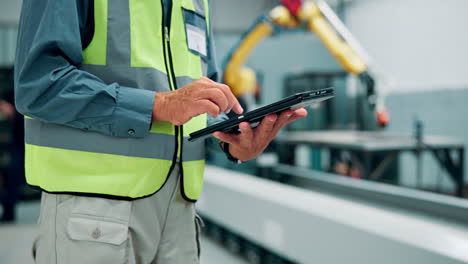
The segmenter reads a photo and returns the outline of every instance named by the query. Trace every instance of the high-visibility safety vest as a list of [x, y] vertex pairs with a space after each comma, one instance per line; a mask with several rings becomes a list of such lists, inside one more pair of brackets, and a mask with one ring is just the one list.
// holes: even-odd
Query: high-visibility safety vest
[[[119, 138], [60, 125], [51, 124], [31, 119], [25, 119], [26, 147], [26, 170], [27, 182], [48, 192], [57, 193], [73, 193], [130, 199], [140, 198], [152, 195], [162, 188], [174, 166], [181, 163], [181, 188], [184, 198], [190, 201], [196, 201], [202, 191], [204, 167], [204, 141], [188, 142], [188, 134], [206, 127], [206, 115], [200, 115], [182, 126], [176, 126], [166, 122], [156, 122], [152, 124], [150, 134], [143, 138]], [[79, 68], [95, 75], [110, 84], [116, 82], [123, 86], [160, 92], [170, 91], [184, 86], [207, 74], [206, 62], [209, 28], [208, 0], [173, 0], [170, 20], [164, 17], [164, 0], [94, 0], [95, 30], [92, 41], [83, 52], [84, 58], [83, 64]]]

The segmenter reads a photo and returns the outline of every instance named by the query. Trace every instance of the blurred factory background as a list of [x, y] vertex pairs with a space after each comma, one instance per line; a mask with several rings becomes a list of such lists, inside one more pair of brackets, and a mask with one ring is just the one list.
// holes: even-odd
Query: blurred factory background
[[[245, 65], [255, 72], [256, 80], [254, 90], [238, 94], [250, 108], [273, 102], [296, 92], [334, 86], [336, 97], [310, 109], [308, 117], [289, 126], [261, 156], [253, 161], [238, 165], [227, 160], [222, 152], [210, 152], [203, 196], [196, 206], [206, 223], [201, 263], [441, 263], [468, 263], [468, 186], [466, 148], [468, 144], [468, 65], [468, 37], [466, 33], [468, 2], [463, 0], [331, 0], [325, 1], [361, 45], [365, 55], [370, 57], [367, 69], [357, 75], [345, 70], [314, 32], [301, 29], [276, 31], [256, 46]], [[229, 67], [230, 57], [262, 14], [267, 14], [280, 3], [275, 0], [212, 0], [213, 23], [219, 64], [223, 69]], [[25, 187], [20, 189], [21, 202], [17, 208], [17, 222], [0, 224], [0, 263], [31, 263], [29, 250], [36, 231], [34, 224], [38, 211], [37, 193]], [[18, 19], [21, 0], [0, 0], [0, 99], [7, 101], [8, 94], [11, 90]], [[0, 106], [2, 117], [0, 124], [1, 157], [0, 194], [6, 193], [7, 174], [16, 154], [12, 154], [13, 124], [7, 108]]]

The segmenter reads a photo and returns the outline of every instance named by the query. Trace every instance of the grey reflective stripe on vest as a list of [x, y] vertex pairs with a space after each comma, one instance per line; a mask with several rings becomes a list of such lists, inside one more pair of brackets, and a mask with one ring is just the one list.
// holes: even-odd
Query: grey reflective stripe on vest
[[163, 92], [170, 91], [170, 88], [166, 74], [153, 68], [144, 68], [125, 66], [104, 66], [83, 64], [81, 68], [83, 70], [91, 73], [99, 77], [107, 84], [117, 83], [123, 86], [142, 89], [159, 92]]
[[208, 76], [208, 65], [204, 60], [204, 59], [200, 57], [201, 62], [202, 72], [203, 76]]
[[176, 81], [178, 88], [181, 88], [195, 81], [195, 79], [189, 77], [183, 76], [181, 77], [176, 77]]
[[195, 142], [192, 142], [188, 141], [189, 137], [184, 137], [183, 142], [183, 161], [189, 161], [204, 160], [206, 151], [205, 150], [205, 141], [203, 140], [199, 140]]
[[[138, 87], [142, 89], [159, 92], [163, 92], [170, 91], [170, 87], [168, 82], [167, 75], [153, 68], [131, 67], [114, 67], [84, 64], [81, 68], [83, 70], [92, 73], [102, 79], [106, 83], [117, 83], [120, 85], [128, 87]], [[177, 87], [181, 88], [195, 81], [195, 79], [186, 76], [176, 77]], [[206, 76], [206, 63], [203, 62], [203, 66], [204, 76]], [[110, 69], [112, 76], [109, 75]]]
[[[206, 17], [206, 13], [204, 4], [204, 0], [192, 0], [195, 11], [200, 14]], [[208, 72], [207, 68], [207, 64], [200, 56], [200, 60], [202, 67], [202, 72], [203, 76], [207, 76]], [[208, 38], [208, 35], [207, 36]]]
[[112, 65], [114, 67], [126, 66], [130, 67], [131, 63], [130, 25], [129, 0], [114, 0], [113, 1], [109, 1], [108, 6], [107, 35], [107, 48], [106, 65]]
[[[25, 143], [33, 145], [63, 149], [98, 153], [118, 155], [165, 160], [173, 160], [175, 145], [174, 137], [170, 135], [151, 133], [146, 137], [142, 138], [121, 138], [108, 136], [98, 133], [86, 131], [65, 126], [46, 123], [37, 120], [25, 119]], [[188, 142], [188, 138], [184, 138], [184, 144], [183, 157], [184, 161], [204, 160], [204, 142]]]

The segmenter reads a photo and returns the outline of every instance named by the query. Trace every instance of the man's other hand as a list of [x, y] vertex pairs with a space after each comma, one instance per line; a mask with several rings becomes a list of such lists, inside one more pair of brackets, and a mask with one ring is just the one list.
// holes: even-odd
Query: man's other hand
[[271, 114], [265, 117], [262, 121], [256, 128], [252, 128], [248, 122], [243, 122], [239, 124], [240, 134], [229, 134], [221, 132], [216, 132], [212, 135], [218, 139], [229, 144], [229, 151], [231, 155], [244, 162], [253, 159], [263, 152], [268, 145], [274, 138], [281, 128], [282, 128], [289, 123], [303, 117], [307, 116], [307, 111], [302, 108], [293, 111], [291, 110], [284, 111], [278, 116], [275, 114]]
[[221, 112], [229, 113], [232, 109], [236, 114], [241, 114], [243, 110], [240, 104], [227, 85], [221, 84], [204, 77], [180, 89], [174, 91], [155, 94], [155, 99], [154, 103], [152, 121], [165, 121], [170, 122], [175, 125], [183, 125], [198, 115], [206, 113], [216, 118]]

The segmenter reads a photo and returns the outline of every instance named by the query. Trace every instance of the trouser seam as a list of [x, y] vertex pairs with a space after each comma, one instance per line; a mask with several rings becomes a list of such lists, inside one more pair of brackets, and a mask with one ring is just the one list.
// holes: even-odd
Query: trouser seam
[[55, 263], [57, 264], [58, 262], [57, 238], [57, 233], [58, 235], [57, 228], [57, 224], [58, 206], [58, 196], [56, 195], [54, 196], [55, 200], [55, 209], [54, 226], [54, 232], [55, 232], [54, 236], [54, 240], [55, 256]]
[[195, 240], [197, 248], [197, 252], [198, 260], [200, 260], [201, 249], [200, 246], [200, 236], [201, 228], [197, 219], [197, 216], [195, 216]]
[[134, 203], [132, 200], [130, 203], [130, 212], [129, 217], [127, 222], [128, 224], [127, 235], [126, 248], [124, 256], [124, 262], [122, 263], [127, 263], [129, 262], [130, 250], [131, 250], [130, 245], [131, 236], [130, 231], [132, 216], [133, 211]]
[[[178, 179], [176, 179], [176, 182], [173, 188], [172, 192], [168, 201], [167, 208], [165, 213], [164, 220], [160, 234], [160, 244], [165, 242], [162, 240], [164, 239], [164, 235], [166, 228], [168, 218], [172, 203], [172, 199], [173, 199], [178, 187], [177, 184]], [[168, 179], [166, 180], [169, 182], [171, 180], [170, 177], [177, 177], [179, 172], [176, 174], [172, 173], [168, 175]], [[159, 254], [159, 250], [160, 246], [159, 244], [158, 247], [154, 260], [156, 260]]]
[[[163, 242], [163, 239], [166, 228], [168, 217], [169, 219], [169, 212], [170, 214], [172, 202], [179, 186], [178, 186], [177, 182], [178, 184], [179, 179], [176, 179], [176, 182], [173, 189], [169, 199], [168, 201], [168, 205], [167, 207], [163, 225], [161, 232], [161, 242]], [[169, 175], [169, 177], [178, 177], [179, 175], [179, 170], [178, 173]]]

